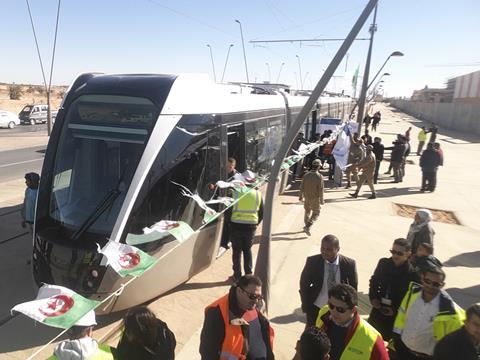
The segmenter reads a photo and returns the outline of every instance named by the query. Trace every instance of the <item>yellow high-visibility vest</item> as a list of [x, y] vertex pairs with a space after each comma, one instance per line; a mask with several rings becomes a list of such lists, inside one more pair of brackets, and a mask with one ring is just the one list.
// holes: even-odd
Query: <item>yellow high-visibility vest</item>
[[257, 225], [259, 220], [258, 215], [262, 198], [261, 199], [261, 194], [258, 190], [252, 189], [248, 193], [244, 195], [239, 192], [235, 191], [234, 194], [234, 200], [240, 199], [233, 207], [231, 219], [231, 222], [235, 223], [246, 224], [252, 224]]
[[[465, 317], [465, 311], [457, 305], [449, 298], [442, 293], [439, 293], [440, 299], [439, 311], [433, 319], [433, 331], [434, 339], [438, 341], [450, 333], [462, 327]], [[408, 290], [402, 301], [395, 319], [393, 331], [398, 334], [401, 335], [406, 325], [409, 306], [421, 295], [422, 288], [421, 285], [411, 282]]]
[[[361, 360], [370, 359], [373, 349], [378, 337], [381, 336], [377, 330], [367, 322], [361, 319], [354, 333], [342, 353], [340, 360]], [[326, 305], [320, 309], [315, 326], [321, 329], [324, 324], [322, 317], [324, 315], [329, 311], [328, 305]]]

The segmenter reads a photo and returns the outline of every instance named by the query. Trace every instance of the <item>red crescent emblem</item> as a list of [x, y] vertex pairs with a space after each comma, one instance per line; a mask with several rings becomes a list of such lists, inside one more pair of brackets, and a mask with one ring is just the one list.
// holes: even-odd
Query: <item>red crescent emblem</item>
[[46, 303], [42, 304], [38, 311], [45, 316], [49, 317], [53, 317], [61, 315], [65, 313], [73, 307], [74, 303], [73, 298], [67, 295], [61, 294], [48, 298]]
[[129, 269], [133, 268], [139, 264], [140, 262], [140, 257], [138, 253], [131, 252], [129, 253], [125, 253], [119, 256], [119, 265], [124, 269]]
[[174, 223], [170, 223], [168, 224], [162, 225], [161, 229], [165, 231], [167, 231], [180, 226], [181, 225], [177, 222], [172, 222]]

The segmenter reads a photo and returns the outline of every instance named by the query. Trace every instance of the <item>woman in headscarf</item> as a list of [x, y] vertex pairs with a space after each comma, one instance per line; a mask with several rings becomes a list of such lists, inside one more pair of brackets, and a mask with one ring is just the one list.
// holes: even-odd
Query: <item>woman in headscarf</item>
[[407, 239], [411, 245], [412, 254], [415, 254], [420, 243], [427, 243], [433, 246], [433, 240], [435, 232], [431, 226], [431, 222], [433, 219], [432, 213], [427, 209], [419, 209], [416, 213], [414, 218], [414, 222], [410, 226], [409, 233], [408, 231]]

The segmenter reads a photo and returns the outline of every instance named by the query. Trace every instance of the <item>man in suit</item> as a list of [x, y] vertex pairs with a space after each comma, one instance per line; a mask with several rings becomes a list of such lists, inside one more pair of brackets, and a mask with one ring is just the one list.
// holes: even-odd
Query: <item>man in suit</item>
[[321, 244], [321, 254], [308, 257], [300, 278], [300, 294], [302, 311], [306, 314], [307, 320], [307, 325], [314, 325], [319, 311], [328, 301], [328, 290], [335, 285], [341, 283], [348, 284], [357, 290], [358, 279], [355, 260], [349, 258], [339, 254], [340, 247], [338, 238], [334, 235], [329, 234], [323, 237]]

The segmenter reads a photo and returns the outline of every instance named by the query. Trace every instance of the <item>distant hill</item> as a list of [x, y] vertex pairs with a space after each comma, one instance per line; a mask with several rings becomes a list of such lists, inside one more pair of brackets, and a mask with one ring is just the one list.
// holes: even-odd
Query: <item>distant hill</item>
[[[0, 110], [6, 110], [18, 114], [26, 104], [37, 104], [46, 103], [46, 95], [44, 87], [42, 85], [24, 84], [15, 84], [20, 86], [21, 95], [19, 100], [10, 100], [9, 93], [9, 88], [10, 84], [0, 82]], [[57, 110], [68, 87], [69, 86], [52, 86], [52, 93], [51, 97], [52, 109]]]

